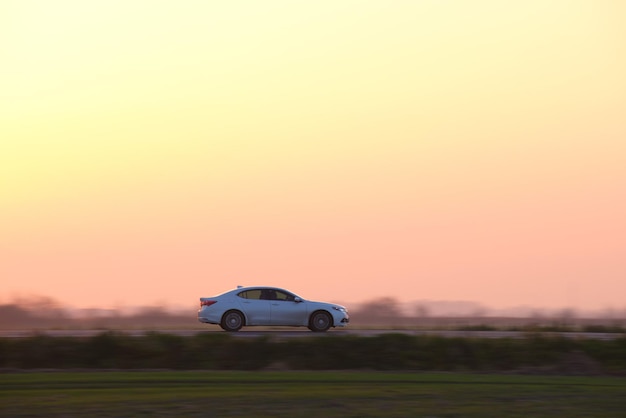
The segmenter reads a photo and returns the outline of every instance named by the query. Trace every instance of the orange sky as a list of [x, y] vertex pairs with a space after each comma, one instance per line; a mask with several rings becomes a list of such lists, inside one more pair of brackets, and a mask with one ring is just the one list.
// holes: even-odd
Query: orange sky
[[381, 1], [158, 2], [8, 1], [0, 9], [0, 303], [25, 295], [44, 295], [78, 308], [162, 304], [194, 307], [199, 296], [210, 296], [239, 285], [268, 284], [286, 287], [305, 297], [349, 303], [390, 295], [400, 300], [471, 300], [493, 307], [527, 306], [597, 309], [626, 307], [626, 8], [622, 1]]

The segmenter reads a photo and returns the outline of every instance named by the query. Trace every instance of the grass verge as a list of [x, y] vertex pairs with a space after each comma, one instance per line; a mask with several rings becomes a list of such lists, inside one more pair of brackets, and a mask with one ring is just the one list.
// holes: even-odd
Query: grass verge
[[0, 374], [0, 416], [23, 417], [98, 417], [142, 416], [211, 417], [234, 416], [274, 417], [278, 416], [301, 417], [321, 416], [328, 417], [403, 417], [407, 416], [456, 417], [620, 417], [626, 409], [626, 378], [612, 377], [489, 375], [448, 373], [334, 372], [291, 371], [287, 372], [196, 371], [188, 372], [96, 372], [8, 373]]

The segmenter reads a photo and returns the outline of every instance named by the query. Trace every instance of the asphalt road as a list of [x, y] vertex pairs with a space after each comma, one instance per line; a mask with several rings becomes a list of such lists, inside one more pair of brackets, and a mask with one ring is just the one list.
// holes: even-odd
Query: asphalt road
[[[487, 338], [525, 338], [530, 333], [518, 331], [468, 331], [446, 330], [377, 330], [355, 329], [335, 329], [322, 334], [311, 332], [305, 329], [296, 329], [256, 330], [252, 327], [230, 334], [238, 338], [254, 338], [264, 336], [275, 338], [301, 338], [315, 336], [324, 336], [331, 337], [345, 335], [369, 337], [395, 333], [400, 333], [408, 335], [431, 335], [451, 338], [456, 337]], [[0, 338], [22, 338], [37, 335], [42, 335], [54, 337], [92, 337], [108, 331], [102, 330], [81, 330], [69, 329], [67, 330], [0, 330]], [[205, 330], [195, 329], [191, 330], [171, 329], [147, 330], [111, 330], [114, 332], [136, 337], [155, 332], [183, 336], [192, 336], [207, 333], [225, 333], [220, 329], [209, 328]], [[542, 335], [551, 336], [558, 336], [568, 338], [578, 338], [602, 340], [610, 340], [624, 337], [625, 333], [559, 332], [543, 332]]]

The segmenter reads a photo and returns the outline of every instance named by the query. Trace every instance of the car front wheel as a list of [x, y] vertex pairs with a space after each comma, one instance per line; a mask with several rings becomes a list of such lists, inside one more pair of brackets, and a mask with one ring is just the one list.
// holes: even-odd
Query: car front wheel
[[234, 332], [239, 331], [242, 327], [244, 323], [244, 318], [240, 311], [227, 311], [223, 316], [220, 325], [223, 330], [230, 332]]
[[327, 312], [323, 311], [318, 311], [313, 313], [313, 314], [310, 318], [309, 325], [309, 329], [314, 332], [324, 332], [328, 330], [332, 325], [332, 318]]

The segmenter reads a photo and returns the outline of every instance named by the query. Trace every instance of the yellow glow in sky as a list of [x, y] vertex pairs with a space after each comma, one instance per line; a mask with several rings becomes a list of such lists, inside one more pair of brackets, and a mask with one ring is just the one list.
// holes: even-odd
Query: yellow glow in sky
[[0, 299], [33, 292], [79, 306], [156, 303], [194, 304], [198, 297], [215, 294], [239, 284], [276, 284], [310, 297], [351, 302], [384, 295], [404, 300], [472, 300], [491, 306], [529, 305], [594, 309], [625, 306], [626, 279], [626, 8], [621, 1], [519, 1], [441, 1], [243, 2], [73, 1], [4, 1], [0, 11]]

